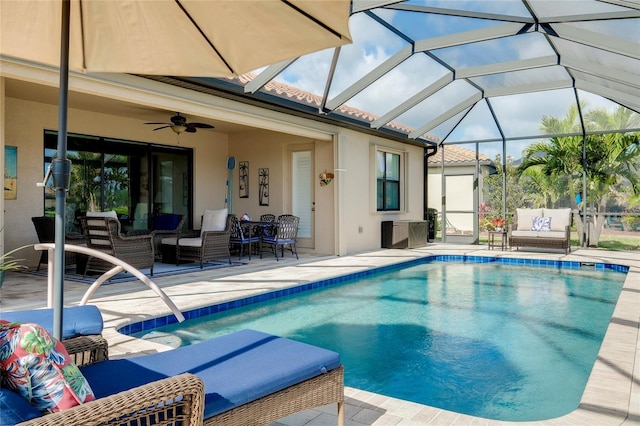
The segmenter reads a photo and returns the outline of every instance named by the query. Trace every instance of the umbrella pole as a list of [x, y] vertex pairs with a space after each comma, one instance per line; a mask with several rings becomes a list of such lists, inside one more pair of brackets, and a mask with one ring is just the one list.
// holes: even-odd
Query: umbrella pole
[[56, 158], [52, 160], [52, 167], [53, 187], [55, 191], [55, 243], [53, 293], [53, 325], [54, 337], [62, 340], [65, 258], [64, 246], [65, 242], [65, 216], [66, 192], [69, 188], [70, 172], [70, 162], [67, 158], [67, 121], [68, 99], [69, 61], [69, 38], [70, 0], [63, 0], [62, 5], [61, 48], [60, 63], [59, 110], [57, 149]]

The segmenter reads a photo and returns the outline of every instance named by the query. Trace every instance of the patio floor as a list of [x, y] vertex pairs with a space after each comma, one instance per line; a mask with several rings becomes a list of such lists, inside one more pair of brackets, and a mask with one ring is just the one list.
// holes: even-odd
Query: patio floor
[[[636, 252], [617, 252], [592, 249], [577, 249], [568, 255], [558, 251], [488, 251], [487, 246], [449, 245], [430, 244], [426, 247], [408, 250], [381, 250], [349, 256], [317, 256], [300, 250], [300, 260], [289, 255], [279, 262], [267, 255], [263, 260], [255, 257], [245, 265], [153, 279], [174, 301], [180, 309], [186, 310], [331, 277], [337, 276], [433, 254], [458, 254], [613, 263], [631, 266], [629, 272], [579, 408], [566, 416], [546, 421], [525, 423], [540, 425], [639, 425], [640, 419], [640, 254]], [[99, 306], [105, 321], [105, 336], [109, 341], [111, 358], [165, 350], [165, 346], [119, 334], [115, 330], [125, 324], [167, 314], [169, 310], [154, 293], [138, 281], [102, 285], [89, 303]], [[508, 423], [477, 418], [346, 387], [346, 425], [366, 425], [503, 425]], [[0, 312], [45, 307], [47, 298], [46, 278], [18, 273], [8, 273], [2, 288]], [[280, 420], [276, 425], [299, 426], [336, 425], [334, 405], [314, 410], [308, 410]], [[65, 282], [65, 301], [67, 305], [78, 304], [89, 285], [77, 282]]]

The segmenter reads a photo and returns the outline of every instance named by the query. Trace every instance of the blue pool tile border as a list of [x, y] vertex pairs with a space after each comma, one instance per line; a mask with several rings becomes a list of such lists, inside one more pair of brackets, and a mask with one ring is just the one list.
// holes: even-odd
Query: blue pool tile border
[[[333, 286], [349, 280], [356, 279], [430, 262], [496, 263], [513, 266], [537, 267], [551, 269], [568, 269], [572, 270], [587, 269], [602, 271], [607, 270], [624, 273], [628, 272], [629, 266], [602, 263], [538, 259], [529, 259], [501, 257], [458, 255], [432, 255], [398, 263], [365, 270], [349, 274], [303, 284], [293, 287], [273, 291], [204, 307], [198, 308], [183, 312], [185, 319], [192, 319], [232, 309], [279, 298], [311, 290]], [[168, 315], [128, 324], [118, 328], [117, 332], [128, 335], [144, 331], [149, 331], [158, 327], [179, 322], [173, 314]]]

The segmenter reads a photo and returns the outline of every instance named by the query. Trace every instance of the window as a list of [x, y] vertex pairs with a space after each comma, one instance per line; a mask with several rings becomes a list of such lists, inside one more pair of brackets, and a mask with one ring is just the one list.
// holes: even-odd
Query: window
[[377, 189], [377, 211], [395, 211], [400, 210], [400, 175], [400, 154], [377, 150], [376, 153], [376, 167]]

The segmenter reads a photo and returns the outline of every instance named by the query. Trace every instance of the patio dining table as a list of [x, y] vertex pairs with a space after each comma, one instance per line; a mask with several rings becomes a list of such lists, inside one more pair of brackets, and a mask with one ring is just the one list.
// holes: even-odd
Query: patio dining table
[[[243, 231], [246, 231], [246, 237], [250, 240], [255, 237], [259, 237], [259, 251], [263, 250], [262, 249], [262, 238], [264, 235], [266, 230], [277, 225], [276, 221], [248, 221], [239, 221]], [[251, 243], [249, 243], [249, 252], [251, 252]]]

